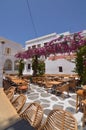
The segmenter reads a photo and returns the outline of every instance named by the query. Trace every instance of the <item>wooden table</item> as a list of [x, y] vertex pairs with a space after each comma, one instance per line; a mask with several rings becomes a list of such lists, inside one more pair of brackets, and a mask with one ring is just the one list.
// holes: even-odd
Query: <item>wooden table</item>
[[20, 79], [13, 79], [11, 80], [17, 84], [25, 84], [26, 82], [24, 80]]
[[24, 130], [36, 130], [31, 126], [30, 125], [30, 124], [20, 118], [15, 109], [12, 105], [11, 103], [5, 94], [2, 88], [0, 88], [0, 130], [21, 130], [19, 129]]
[[54, 85], [58, 85], [62, 83], [63, 82], [55, 81], [48, 81], [48, 83]]

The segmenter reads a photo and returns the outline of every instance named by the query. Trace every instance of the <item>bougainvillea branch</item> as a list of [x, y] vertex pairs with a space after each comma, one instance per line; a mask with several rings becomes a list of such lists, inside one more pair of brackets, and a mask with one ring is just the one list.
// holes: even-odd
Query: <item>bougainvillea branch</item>
[[32, 48], [23, 52], [19, 52], [19, 53], [15, 55], [16, 58], [27, 59], [31, 58], [35, 55], [41, 56], [42, 55], [46, 56], [47, 55], [61, 53], [66, 53], [66, 52], [68, 53], [77, 51], [77, 49], [84, 45], [86, 45], [86, 38], [83, 34], [83, 32], [80, 32], [76, 33], [64, 36], [62, 35], [57, 38], [58, 39], [53, 39], [53, 40], [47, 43], [48, 44], [43, 47], [32, 49]]

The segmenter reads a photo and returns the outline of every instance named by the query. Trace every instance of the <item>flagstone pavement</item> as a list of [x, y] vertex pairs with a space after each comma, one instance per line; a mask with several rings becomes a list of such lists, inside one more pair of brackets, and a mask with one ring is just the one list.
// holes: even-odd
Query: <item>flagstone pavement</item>
[[56, 96], [53, 94], [48, 93], [45, 89], [44, 87], [39, 87], [38, 85], [30, 84], [30, 88], [26, 94], [27, 98], [26, 104], [25, 104], [27, 107], [28, 103], [35, 102], [37, 102], [41, 104], [44, 110], [44, 117], [46, 118], [50, 111], [55, 108], [61, 108], [73, 114], [76, 119], [77, 119], [78, 125], [78, 130], [86, 130], [86, 125], [83, 129], [82, 125], [82, 121], [83, 113], [79, 111], [79, 112], [76, 113], [75, 111], [76, 107], [76, 94], [74, 93], [69, 93], [70, 96], [66, 98], [62, 98], [61, 96]]

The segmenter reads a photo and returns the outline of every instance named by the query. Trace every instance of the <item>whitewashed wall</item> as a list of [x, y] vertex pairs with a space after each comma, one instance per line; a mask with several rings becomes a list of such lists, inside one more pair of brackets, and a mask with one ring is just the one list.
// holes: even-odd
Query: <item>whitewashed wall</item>
[[[2, 49], [0, 49], [0, 87], [2, 87], [2, 83], [3, 75], [3, 67], [2, 69], [3, 64], [2, 59], [3, 61], [2, 57], [3, 59], [2, 54]], [[0, 48], [2, 48], [2, 44], [0, 44]]]
[[[54, 61], [50, 60], [47, 60], [45, 61], [46, 65], [46, 74], [74, 74], [73, 69], [74, 71], [75, 65], [75, 64], [71, 62], [66, 60], [67, 59], [60, 59], [56, 60], [52, 60]], [[59, 72], [59, 66], [62, 66], [63, 70], [63, 72]]]
[[[0, 87], [2, 87], [3, 70], [4, 66], [6, 60], [9, 59], [12, 61], [12, 70], [8, 71], [5, 71], [6, 73], [13, 74], [17, 72], [14, 70], [14, 62], [16, 59], [15, 54], [23, 49], [22, 45], [18, 43], [12, 41], [2, 37], [0, 37]], [[11, 49], [11, 53], [7, 55], [5, 52], [6, 50], [6, 48], [10, 48]], [[4, 41], [4, 43], [2, 46], [2, 41]]]

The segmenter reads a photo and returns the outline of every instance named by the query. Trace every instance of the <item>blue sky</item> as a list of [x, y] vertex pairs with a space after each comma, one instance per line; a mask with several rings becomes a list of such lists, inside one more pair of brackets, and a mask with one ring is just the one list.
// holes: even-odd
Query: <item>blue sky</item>
[[[81, 31], [86, 29], [86, 0], [0, 0], [0, 37], [4, 37], [15, 42], [25, 45], [25, 41], [29, 40], [42, 36], [56, 32], [57, 33], [62, 33], [68, 31], [72, 32], [76, 32]], [[29, 3], [29, 7], [31, 8], [28, 8], [28, 1]]]

